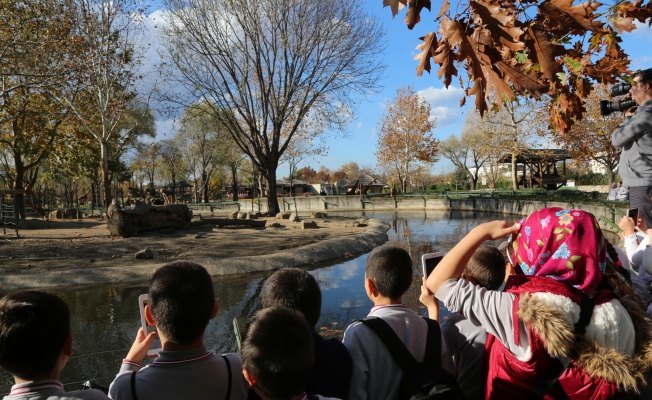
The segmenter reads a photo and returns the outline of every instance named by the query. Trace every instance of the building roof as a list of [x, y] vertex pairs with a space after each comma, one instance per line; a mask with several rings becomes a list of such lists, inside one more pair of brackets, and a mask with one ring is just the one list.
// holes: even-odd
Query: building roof
[[[572, 159], [570, 155], [566, 150], [560, 149], [524, 149], [516, 158], [517, 163], [527, 163], [544, 161], [545, 162], [561, 161], [565, 160]], [[507, 163], [511, 163], [511, 154], [508, 153], [500, 158], [500, 162]]]

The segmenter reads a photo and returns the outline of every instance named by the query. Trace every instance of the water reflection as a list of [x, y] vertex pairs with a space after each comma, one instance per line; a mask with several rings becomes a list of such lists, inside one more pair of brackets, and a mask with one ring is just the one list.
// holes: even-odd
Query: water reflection
[[[146, 284], [123, 287], [113, 287], [101, 286], [51, 291], [63, 298], [72, 310], [72, 330], [74, 338], [74, 354], [61, 376], [67, 390], [78, 389], [81, 383], [90, 379], [107, 386], [114, 377], [134, 338], [139, 325], [138, 296], [147, 291]], [[345, 215], [364, 216], [382, 219], [390, 223], [389, 241], [400, 244], [408, 248], [414, 260], [414, 274], [415, 282], [404, 298], [404, 302], [415, 310], [426, 311], [419, 302], [421, 275], [420, 254], [436, 251], [448, 251], [471, 229], [479, 223], [500, 218], [497, 214], [473, 212], [434, 212], [416, 211], [399, 213], [383, 212], [349, 213]], [[332, 265], [314, 266], [311, 272], [319, 282], [323, 294], [322, 317], [319, 324], [325, 334], [341, 337], [342, 332], [352, 320], [366, 316], [371, 306], [363, 288], [364, 271], [366, 255]], [[218, 353], [235, 351], [237, 347], [231, 321], [237, 317], [248, 318], [259, 306], [259, 297], [263, 282], [270, 273], [260, 273], [243, 276], [233, 276], [216, 279], [214, 286], [220, 307], [218, 317], [208, 325], [205, 341], [207, 348]], [[3, 372], [0, 376], [0, 393], [7, 393], [12, 383], [11, 377]]]

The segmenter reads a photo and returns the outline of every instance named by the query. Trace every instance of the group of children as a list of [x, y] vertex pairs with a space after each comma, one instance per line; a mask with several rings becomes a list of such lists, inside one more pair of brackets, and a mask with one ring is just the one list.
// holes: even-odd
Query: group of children
[[[631, 286], [631, 269], [627, 272], [604, 237], [594, 217], [583, 210], [542, 209], [513, 225], [498, 221], [478, 225], [448, 253], [421, 286], [421, 299], [431, 319], [439, 320], [439, 299], [453, 313], [434, 334], [430, 322], [403, 304], [403, 296], [413, 282], [413, 261], [405, 249], [385, 245], [368, 254], [363, 288], [374, 305], [366, 319], [381, 318], [417, 362], [422, 362], [431, 345], [429, 337], [440, 337], [438, 366], [443, 374], [453, 374], [466, 399], [594, 399], [633, 398], [649, 384], [652, 373], [652, 322], [645, 312], [646, 305]], [[347, 399], [398, 399], [405, 394], [405, 375], [386, 343], [366, 321], [355, 321], [345, 330], [343, 341], [322, 338], [314, 330], [321, 313], [321, 293], [316, 279], [304, 270], [293, 268], [279, 270], [266, 280], [261, 295], [261, 307], [244, 326], [241, 354], [214, 355], [202, 343], [207, 323], [219, 312], [211, 280], [204, 267], [188, 262], [174, 262], [161, 267], [151, 278], [145, 315], [148, 323], [157, 327], [163, 349], [151, 364], [141, 366], [156, 333], [139, 332], [107, 394], [113, 399]], [[68, 306], [54, 295], [29, 290], [8, 295], [0, 301], [0, 366], [12, 374], [16, 382], [6, 399], [107, 399], [100, 390], [65, 392], [58, 378], [72, 351]], [[502, 250], [482, 243], [507, 237]]]

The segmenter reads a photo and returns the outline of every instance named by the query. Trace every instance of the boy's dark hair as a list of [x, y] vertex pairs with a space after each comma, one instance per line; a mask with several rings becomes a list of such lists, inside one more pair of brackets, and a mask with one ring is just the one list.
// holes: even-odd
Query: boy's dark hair
[[70, 314], [69, 309], [65, 302], [55, 295], [38, 291], [23, 291], [7, 295], [0, 300], [0, 366], [15, 376], [27, 380], [32, 380], [44, 374], [52, 372], [61, 354], [66, 340], [70, 334]]
[[412, 282], [412, 261], [410, 255], [405, 249], [395, 246], [382, 246], [372, 251], [367, 258], [365, 271], [366, 277], [373, 282], [380, 294], [394, 300], [400, 298], [408, 289]]
[[491, 246], [481, 246], [475, 251], [464, 270], [464, 274], [474, 279], [477, 284], [490, 290], [497, 290], [501, 285], [505, 278], [505, 270], [506, 262], [504, 256], [498, 248]]
[[155, 272], [150, 282], [149, 289], [149, 304], [158, 329], [162, 331], [172, 342], [184, 345], [190, 344], [201, 337], [209, 321], [214, 306], [215, 298], [212, 280], [205, 268], [198, 264], [184, 261], [177, 261], [164, 265]]
[[322, 298], [319, 285], [315, 278], [306, 271], [298, 268], [283, 268], [270, 276], [264, 283], [261, 296], [261, 303], [263, 308], [267, 308], [277, 306], [287, 307], [298, 311], [302, 313], [308, 322], [310, 326], [314, 328], [318, 321], [321, 313], [321, 306]]
[[639, 77], [639, 80], [640, 84], [650, 84], [652, 87], [652, 68], [644, 70], [643, 70], [637, 73], [635, 76]]
[[260, 390], [268, 396], [275, 399], [287, 399], [304, 391], [309, 382], [314, 361], [314, 353], [312, 331], [303, 315], [297, 311], [283, 307], [273, 307], [260, 310], [253, 315], [244, 328], [242, 349], [241, 353], [242, 367], [248, 371], [256, 380]]

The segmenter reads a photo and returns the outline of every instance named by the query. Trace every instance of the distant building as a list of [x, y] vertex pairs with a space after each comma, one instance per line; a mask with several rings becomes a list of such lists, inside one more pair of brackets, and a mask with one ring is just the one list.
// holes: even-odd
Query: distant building
[[365, 173], [361, 173], [356, 179], [343, 179], [336, 182], [337, 194], [358, 194], [370, 192], [376, 194], [381, 193], [386, 184], [377, 180], [377, 179]]

